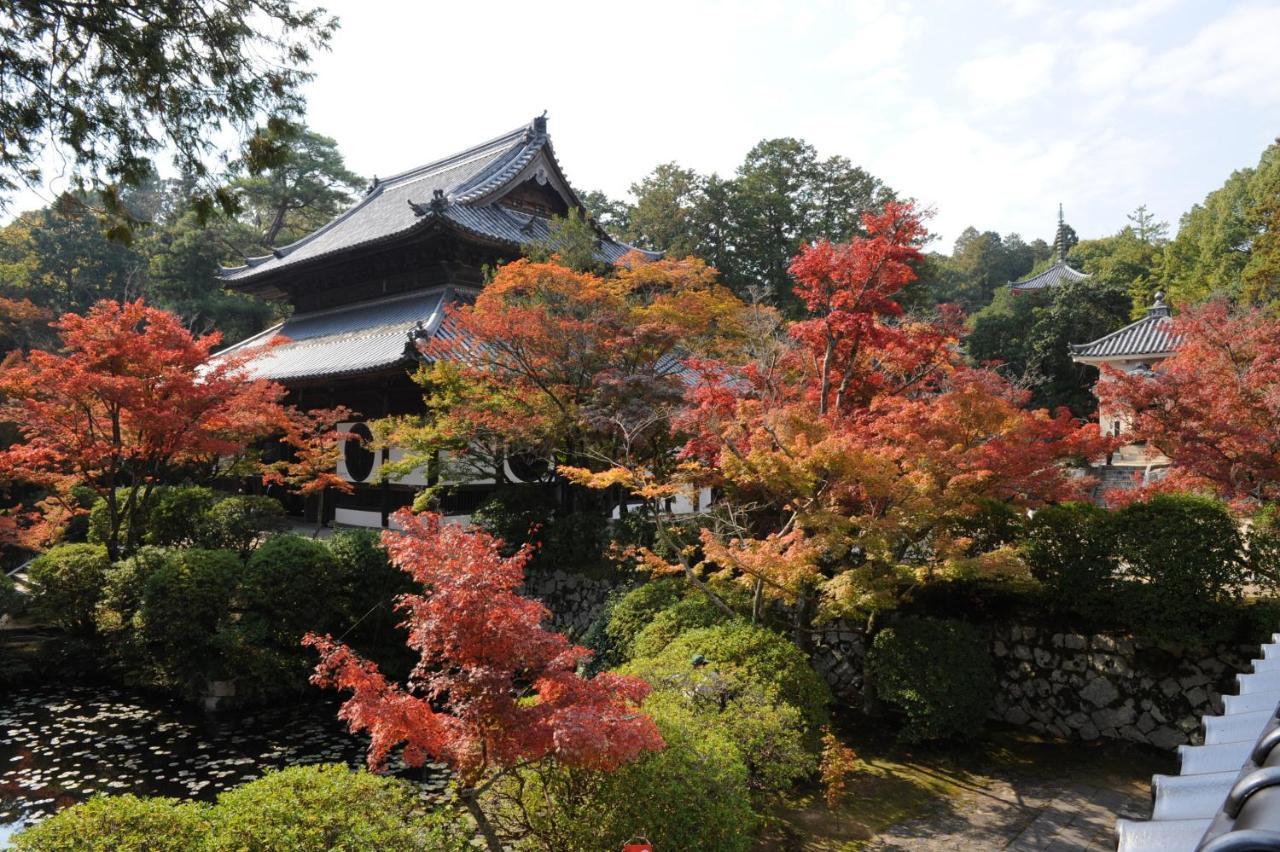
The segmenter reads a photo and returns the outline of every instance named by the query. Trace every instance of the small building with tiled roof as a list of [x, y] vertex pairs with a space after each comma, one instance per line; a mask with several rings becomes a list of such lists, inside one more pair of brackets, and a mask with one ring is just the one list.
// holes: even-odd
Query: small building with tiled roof
[[[1178, 345], [1178, 336], [1174, 333], [1171, 308], [1164, 302], [1163, 293], [1158, 292], [1152, 305], [1141, 319], [1091, 342], [1071, 345], [1070, 352], [1073, 361], [1101, 368], [1105, 366], [1124, 373], [1152, 373], [1160, 362], [1174, 353]], [[1169, 464], [1168, 458], [1154, 448], [1142, 443], [1133, 443], [1122, 447], [1109, 456], [1098, 472], [1104, 486], [1122, 487], [1140, 484], [1160, 475]], [[1126, 428], [1124, 418], [1118, 413], [1099, 408], [1099, 427], [1103, 434], [1121, 436]], [[1104, 370], [1098, 381], [1108, 381]]]
[[1016, 295], [1036, 293], [1047, 291], [1066, 283], [1088, 279], [1090, 276], [1071, 267], [1066, 260], [1066, 254], [1070, 247], [1068, 242], [1071, 231], [1064, 221], [1062, 208], [1059, 204], [1058, 222], [1054, 243], [1054, 263], [1044, 270], [1014, 282], [1009, 282], [1010, 289]]
[[[223, 351], [244, 353], [262, 350], [247, 366], [252, 375], [277, 381], [287, 386], [291, 402], [305, 409], [344, 405], [371, 419], [421, 412], [423, 390], [409, 378], [421, 359], [416, 343], [450, 333], [444, 318], [449, 303], [474, 296], [485, 283], [485, 270], [518, 258], [529, 245], [549, 241], [553, 219], [585, 208], [557, 162], [544, 116], [487, 141], [385, 179], [374, 178], [363, 197], [329, 223], [295, 242], [220, 272], [222, 286], [261, 298], [288, 303], [293, 312], [286, 321]], [[393, 450], [379, 451], [379, 458], [355, 441], [348, 441], [337, 473], [358, 485], [353, 495], [339, 495], [334, 516], [338, 522], [371, 526], [386, 525], [388, 513], [411, 502], [414, 492], [431, 480], [426, 472], [389, 483], [376, 481], [379, 463], [397, 457]], [[601, 262], [614, 263], [634, 248], [615, 240], [587, 215], [597, 234], [596, 252]], [[460, 488], [444, 510], [464, 513], [485, 494]], [[368, 431], [362, 424], [346, 424], [353, 432]]]

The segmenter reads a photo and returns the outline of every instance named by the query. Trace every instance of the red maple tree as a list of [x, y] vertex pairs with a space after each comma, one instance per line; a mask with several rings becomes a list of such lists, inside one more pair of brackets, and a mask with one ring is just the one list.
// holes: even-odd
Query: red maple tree
[[1180, 341], [1175, 353], [1151, 371], [1128, 373], [1106, 368], [1097, 388], [1101, 404], [1127, 420], [1126, 439], [1148, 441], [1175, 462], [1171, 471], [1153, 490], [1208, 490], [1244, 509], [1280, 498], [1280, 321], [1264, 308], [1234, 309], [1224, 302], [1215, 302], [1189, 310], [1171, 321], [1171, 331]]
[[322, 654], [312, 682], [352, 692], [339, 713], [354, 731], [367, 731], [372, 738], [368, 756], [370, 769], [381, 769], [391, 751], [400, 746], [406, 764], [417, 767], [430, 758], [446, 762], [458, 778], [461, 800], [475, 818], [491, 850], [503, 848], [481, 806], [480, 797], [501, 776], [533, 761], [550, 758], [570, 766], [610, 770], [664, 745], [654, 723], [637, 709], [650, 687], [636, 678], [606, 672], [587, 680], [576, 671], [592, 652], [541, 626], [549, 613], [542, 604], [519, 596], [529, 548], [504, 558], [500, 540], [480, 531], [444, 523], [439, 515], [401, 510], [393, 518], [402, 531], [385, 531], [382, 538], [391, 560], [423, 586], [423, 593], [404, 595], [398, 600], [418, 662], [405, 686], [389, 681], [376, 666], [329, 636], [308, 635], [304, 641]]
[[155, 485], [174, 480], [183, 467], [210, 470], [223, 458], [241, 454], [250, 442], [273, 433], [281, 424], [283, 388], [270, 382], [246, 378], [243, 358], [210, 359], [220, 335], [193, 336], [177, 316], [139, 302], [99, 302], [84, 316], [65, 314], [54, 326], [62, 343], [58, 352], [31, 351], [0, 366], [0, 391], [7, 399], [2, 416], [16, 425], [22, 439], [0, 453], [0, 468], [14, 482], [45, 489], [45, 520], [76, 509], [68, 497], [72, 486], [85, 485], [96, 491], [106, 504], [108, 521], [107, 549], [113, 559], [137, 546], [140, 529], [135, 521], [147, 508]]
[[[828, 615], [863, 614], [894, 605], [913, 584], [939, 577], [1019, 571], [1017, 556], [1008, 550], [983, 551], [962, 527], [992, 501], [1024, 507], [1081, 495], [1089, 483], [1069, 468], [1105, 449], [1095, 425], [1077, 423], [1065, 412], [1027, 411], [1027, 396], [992, 371], [968, 366], [958, 348], [959, 316], [947, 310], [937, 319], [906, 318], [894, 296], [913, 279], [925, 230], [911, 204], [892, 202], [864, 221], [866, 235], [839, 246], [825, 242], [803, 248], [790, 267], [809, 316], [744, 350], [748, 360], [706, 359], [685, 362], [698, 377], [675, 424], [685, 434], [684, 465], [665, 480], [642, 466], [626, 465], [601, 473], [561, 469], [584, 484], [608, 488], [619, 484], [658, 503], [683, 487], [712, 486], [723, 496], [701, 531], [700, 563], [684, 557], [672, 567], [696, 583], [708, 570], [750, 585], [757, 601], [773, 596], [795, 604], [797, 642], [805, 643], [808, 622], [818, 608]], [[666, 565], [649, 553], [645, 562], [661, 571]]]

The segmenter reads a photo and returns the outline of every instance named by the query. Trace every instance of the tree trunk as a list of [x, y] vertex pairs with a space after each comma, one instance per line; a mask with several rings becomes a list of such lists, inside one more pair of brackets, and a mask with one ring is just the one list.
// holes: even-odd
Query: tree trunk
[[316, 528], [313, 534], [313, 539], [318, 539], [323, 528], [324, 520], [325, 498], [326, 489], [321, 489], [318, 493], [317, 520]]
[[477, 824], [478, 829], [485, 842], [489, 852], [504, 852], [503, 846], [491, 824], [480, 807], [473, 793], [460, 793], [460, 799]]

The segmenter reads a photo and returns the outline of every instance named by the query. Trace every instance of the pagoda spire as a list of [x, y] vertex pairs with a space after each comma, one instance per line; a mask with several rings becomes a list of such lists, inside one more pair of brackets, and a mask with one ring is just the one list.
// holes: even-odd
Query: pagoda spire
[[1057, 225], [1054, 242], [1057, 260], [1058, 264], [1065, 264], [1066, 261], [1068, 233], [1064, 220], [1063, 207], [1061, 201], [1059, 204]]

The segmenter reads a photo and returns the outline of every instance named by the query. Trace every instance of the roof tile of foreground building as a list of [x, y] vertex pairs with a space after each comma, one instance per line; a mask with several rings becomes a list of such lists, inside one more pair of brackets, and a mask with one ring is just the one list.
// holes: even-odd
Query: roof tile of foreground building
[[223, 351], [219, 355], [236, 354], [263, 347], [277, 338], [283, 339], [250, 360], [245, 368], [251, 377], [281, 381], [374, 372], [410, 362], [416, 356], [412, 344], [415, 337], [433, 335], [439, 331], [445, 313], [444, 308], [455, 297], [447, 287], [395, 296], [295, 316]]
[[1171, 311], [1164, 302], [1162, 293], [1157, 293], [1154, 304], [1149, 308], [1145, 317], [1131, 324], [1091, 342], [1083, 344], [1072, 344], [1070, 348], [1072, 359], [1078, 361], [1107, 360], [1147, 356], [1169, 356], [1177, 347], [1180, 338], [1173, 333]]
[[1152, 780], [1153, 804], [1151, 820], [1117, 820], [1118, 852], [1227, 852], [1231, 850], [1280, 850], [1280, 747], [1280, 720], [1276, 719], [1280, 702], [1280, 634], [1273, 634], [1272, 642], [1261, 647], [1261, 656], [1253, 662], [1253, 673], [1237, 675], [1239, 694], [1222, 696], [1223, 714], [1202, 719], [1203, 745], [1179, 746], [1180, 766], [1179, 775], [1155, 775]]
[[[245, 265], [221, 270], [222, 279], [232, 285], [334, 254], [387, 241], [438, 224], [518, 247], [546, 238], [549, 232], [548, 217], [520, 211], [501, 201], [502, 193], [527, 180], [552, 184], [574, 207], [583, 207], [559, 168], [542, 116], [503, 135], [457, 153], [385, 179], [375, 179], [359, 201], [320, 229], [267, 255], [246, 259]], [[633, 249], [598, 228], [600, 237], [597, 247], [600, 259], [612, 263]]]

